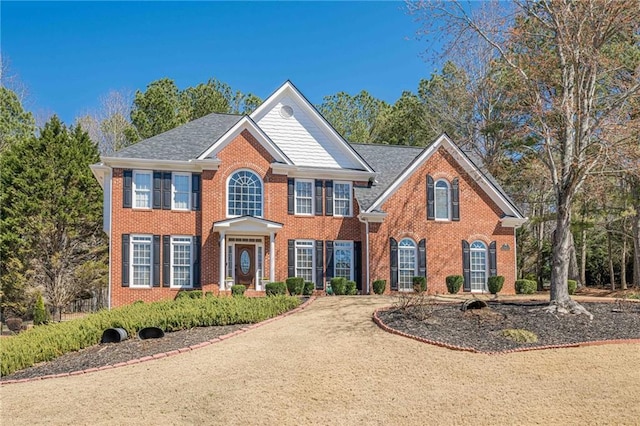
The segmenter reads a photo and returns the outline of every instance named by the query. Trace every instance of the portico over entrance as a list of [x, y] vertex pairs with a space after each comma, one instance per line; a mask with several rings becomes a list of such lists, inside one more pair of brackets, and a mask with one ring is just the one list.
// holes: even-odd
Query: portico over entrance
[[[216, 222], [214, 222], [212, 230], [219, 233], [219, 245], [220, 249], [219, 264], [219, 290], [229, 290], [232, 284], [243, 284], [248, 288], [263, 291], [262, 277], [267, 276], [264, 271], [268, 270], [268, 281], [275, 281], [275, 241], [276, 233], [282, 228], [283, 224], [252, 216], [241, 216]], [[268, 253], [269, 267], [265, 265], [265, 254]], [[268, 248], [264, 246], [268, 241]]]

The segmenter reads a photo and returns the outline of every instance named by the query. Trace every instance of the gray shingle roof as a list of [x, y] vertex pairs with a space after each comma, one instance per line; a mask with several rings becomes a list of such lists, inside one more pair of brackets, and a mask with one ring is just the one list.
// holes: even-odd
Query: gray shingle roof
[[116, 152], [111, 156], [119, 158], [154, 159], [186, 161], [196, 158], [208, 148], [241, 119], [242, 115], [212, 113], [170, 130], [139, 142]]

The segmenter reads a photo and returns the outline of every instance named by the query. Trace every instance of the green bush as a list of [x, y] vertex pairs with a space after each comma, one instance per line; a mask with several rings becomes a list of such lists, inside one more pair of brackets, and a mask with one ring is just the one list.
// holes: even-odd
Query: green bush
[[447, 289], [450, 294], [454, 294], [458, 293], [458, 292], [462, 286], [464, 281], [464, 277], [461, 275], [452, 275], [446, 277], [446, 283]]
[[515, 290], [517, 294], [532, 294], [536, 293], [537, 289], [537, 282], [532, 280], [528, 280], [520, 279], [521, 280], [516, 280], [515, 285]]
[[422, 293], [426, 291], [427, 289], [427, 282], [426, 277], [422, 276], [413, 276], [412, 279], [413, 288], [416, 293]]
[[346, 293], [346, 286], [347, 280], [343, 277], [335, 277], [331, 279], [331, 286], [335, 295], [345, 295]]
[[287, 291], [286, 283], [282, 282], [270, 282], [265, 285], [265, 289], [267, 297], [268, 296], [273, 296], [286, 295]]
[[243, 297], [246, 290], [246, 286], [241, 284], [237, 284], [232, 286], [231, 289], [232, 296], [237, 297]]
[[132, 303], [135, 305], [143, 304], [146, 303], [142, 300], [136, 300], [136, 301]]
[[36, 298], [33, 315], [33, 321], [34, 325], [39, 325], [46, 324], [49, 320], [49, 313], [46, 309], [42, 296], [38, 291]]
[[111, 310], [103, 310], [79, 319], [35, 327], [18, 335], [3, 338], [0, 347], [0, 374], [4, 376], [39, 362], [49, 361], [63, 354], [81, 349], [99, 343], [103, 331], [108, 328], [124, 328], [129, 336], [134, 336], [142, 328], [150, 326], [158, 327], [167, 332], [196, 327], [256, 323], [278, 315], [294, 308], [299, 305], [301, 299], [287, 296], [277, 296], [266, 298], [220, 297], [192, 299], [186, 297], [178, 300], [131, 305]]
[[357, 295], [357, 284], [355, 281], [349, 280], [347, 282], [346, 280], [345, 294], [348, 295]]
[[573, 280], [568, 280], [568, 291], [569, 295], [574, 295], [577, 288], [577, 281]]
[[378, 279], [380, 280], [375, 280], [373, 283], [373, 289], [374, 293], [379, 295], [383, 294], [386, 288], [386, 280], [384, 280]]
[[289, 294], [293, 296], [298, 295], [302, 295], [304, 288], [304, 279], [300, 277], [290, 277], [286, 279], [286, 286]]
[[304, 289], [303, 294], [306, 296], [310, 296], [312, 295], [315, 288], [315, 286], [313, 282], [307, 281], [305, 282], [304, 283]]
[[175, 300], [182, 299], [200, 299], [204, 296], [201, 290], [187, 290], [185, 291], [179, 291], [176, 296]]
[[501, 291], [505, 280], [504, 276], [491, 276], [489, 277], [488, 278], [488, 289], [490, 293], [495, 295], [496, 294]]

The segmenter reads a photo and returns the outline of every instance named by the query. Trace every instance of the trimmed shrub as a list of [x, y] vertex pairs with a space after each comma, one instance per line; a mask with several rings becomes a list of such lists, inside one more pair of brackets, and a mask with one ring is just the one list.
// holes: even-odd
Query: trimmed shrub
[[270, 282], [265, 285], [265, 289], [267, 297], [268, 296], [273, 296], [286, 295], [287, 291], [286, 283], [282, 282]]
[[577, 288], [577, 281], [573, 280], [568, 280], [568, 291], [569, 295], [574, 295]]
[[346, 293], [346, 286], [347, 280], [343, 277], [335, 277], [331, 279], [331, 286], [335, 295], [345, 295]]
[[175, 298], [176, 300], [185, 299], [201, 299], [203, 296], [202, 290], [188, 290], [184, 291], [179, 291]]
[[286, 286], [288, 291], [291, 296], [302, 295], [304, 288], [304, 279], [301, 277], [290, 277], [286, 279]]
[[33, 315], [33, 321], [34, 325], [39, 325], [46, 324], [49, 320], [49, 313], [46, 309], [42, 296], [38, 291], [36, 298]]
[[378, 279], [380, 280], [375, 280], [373, 283], [373, 289], [374, 293], [379, 295], [383, 294], [386, 288], [386, 280]]
[[6, 318], [5, 323], [6, 325], [12, 333], [18, 333], [22, 330], [23, 320], [20, 318], [16, 317]]
[[238, 285], [233, 285], [231, 288], [231, 292], [233, 297], [243, 297], [246, 290], [246, 286], [241, 284], [236, 284]]
[[133, 302], [133, 305], [136, 305], [142, 304], [146, 303], [142, 300], [135, 300], [137, 301]]
[[357, 285], [355, 281], [349, 280], [347, 282], [346, 280], [345, 294], [348, 295], [357, 295]]
[[491, 276], [489, 277], [488, 278], [488, 289], [490, 293], [495, 295], [496, 294], [501, 291], [504, 283], [504, 276]]
[[465, 278], [461, 275], [452, 275], [446, 277], [446, 283], [447, 289], [450, 294], [454, 294], [458, 293], [463, 284]]
[[521, 279], [515, 281], [515, 290], [517, 294], [532, 294], [536, 293], [537, 289], [537, 282], [532, 280], [527, 280]]
[[315, 287], [313, 282], [307, 281], [305, 282], [304, 283], [304, 287], [303, 294], [306, 296], [311, 296], [313, 293]]
[[420, 276], [413, 276], [412, 279], [413, 288], [416, 293], [422, 293], [426, 291], [427, 289], [427, 282], [426, 277]]

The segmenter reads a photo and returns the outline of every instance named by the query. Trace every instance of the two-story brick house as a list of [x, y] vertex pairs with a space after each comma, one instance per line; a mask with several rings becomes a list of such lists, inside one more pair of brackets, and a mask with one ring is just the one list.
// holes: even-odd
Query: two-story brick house
[[506, 277], [504, 292], [513, 292], [516, 266], [515, 229], [526, 220], [497, 183], [444, 134], [427, 148], [375, 145], [352, 145], [346, 142], [290, 82], [286, 82], [250, 116], [211, 114], [121, 150], [91, 167], [104, 190], [104, 228], [110, 239], [110, 306], [119, 306], [139, 300], [151, 301], [175, 297], [179, 290], [196, 288], [217, 293], [236, 283], [247, 285], [249, 294], [262, 294], [265, 281], [281, 281], [292, 275], [303, 277], [321, 291], [332, 277], [341, 276], [354, 280], [362, 294], [370, 293], [373, 279], [387, 279], [387, 291], [410, 291], [412, 276], [427, 275], [430, 292], [446, 292], [445, 276], [456, 274], [465, 275], [464, 291], [486, 291], [486, 278], [495, 273]]

